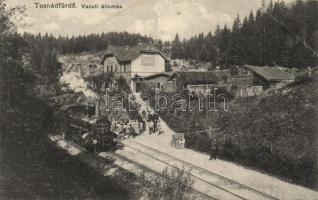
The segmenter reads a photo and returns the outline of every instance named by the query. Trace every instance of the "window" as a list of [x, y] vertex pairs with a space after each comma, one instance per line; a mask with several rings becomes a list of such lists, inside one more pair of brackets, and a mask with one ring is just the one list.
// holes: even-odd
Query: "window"
[[163, 83], [159, 82], [157, 84], [157, 88], [160, 89], [164, 88], [163, 87]]
[[124, 65], [124, 72], [128, 71], [127, 70], [126, 65]]
[[113, 72], [113, 65], [111, 65], [111, 70], [109, 71]]

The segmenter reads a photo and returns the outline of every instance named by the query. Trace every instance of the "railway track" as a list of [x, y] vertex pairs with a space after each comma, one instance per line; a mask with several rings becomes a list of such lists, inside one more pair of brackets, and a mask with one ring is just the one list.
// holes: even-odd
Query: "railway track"
[[[136, 168], [135, 171], [140, 171], [140, 172], [135, 174], [139, 175], [142, 172], [138, 169], [140, 169], [144, 172], [149, 172], [154, 175], [160, 175], [160, 173], [152, 169], [148, 169], [150, 168], [146, 166], [137, 162], [133, 161], [129, 159], [124, 156], [114, 153], [107, 153], [103, 152], [101, 156], [101, 157], [105, 158], [105, 155], [109, 155], [117, 161], [115, 162], [120, 162], [119, 166], [123, 166], [122, 162], [123, 163], [127, 163], [124, 165], [132, 165]], [[192, 188], [189, 189], [192, 191], [192, 195], [196, 198], [198, 198], [206, 200], [218, 200], [216, 199], [211, 197], [199, 191]], [[153, 184], [150, 180], [146, 180], [149, 184]]]
[[[154, 170], [142, 164], [136, 162], [126, 157], [116, 153], [110, 151], [108, 152], [99, 152], [98, 157], [93, 154], [83, 147], [79, 145], [72, 141], [63, 139], [60, 135], [56, 135], [48, 137], [53, 142], [60, 148], [64, 150], [69, 154], [73, 156], [77, 156], [80, 161], [86, 164], [99, 173], [104, 176], [108, 176], [114, 178], [117, 183], [131, 189], [133, 193], [137, 192], [139, 196], [138, 188], [140, 183], [136, 184], [136, 180], [129, 173], [135, 174], [138, 178], [143, 175], [143, 180], [152, 185], [151, 178], [157, 175], [160, 175], [160, 172]], [[209, 200], [217, 200], [205, 194], [190, 187], [190, 196], [196, 199]], [[142, 189], [146, 191], [148, 189]]]
[[[266, 200], [270, 199], [274, 200], [278, 200], [278, 198], [240, 183], [213, 172], [207, 170], [198, 166], [192, 164], [186, 161], [182, 160], [164, 152], [158, 150], [145, 145], [133, 140], [127, 140], [123, 142], [125, 145], [127, 147], [138, 153], [141, 153], [146, 156], [144, 159], [154, 161], [159, 164], [160, 163], [171, 168], [181, 167], [184, 166], [191, 169], [190, 176], [196, 181], [194, 182], [199, 182], [198, 187], [194, 189], [204, 193], [204, 191], [200, 191], [200, 186], [205, 185], [204, 187], [208, 187], [213, 189], [217, 194], [218, 192], [217, 198], [214, 196], [210, 196], [216, 199], [229, 199], [258, 200]], [[219, 198], [221, 197], [220, 190], [224, 193], [224, 198]]]

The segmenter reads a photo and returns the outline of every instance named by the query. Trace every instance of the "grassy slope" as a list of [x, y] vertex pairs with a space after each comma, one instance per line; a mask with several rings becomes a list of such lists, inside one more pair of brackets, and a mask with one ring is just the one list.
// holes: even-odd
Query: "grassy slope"
[[[214, 135], [220, 139], [221, 146], [220, 155], [222, 158], [260, 169], [277, 175], [288, 180], [314, 188], [318, 186], [316, 175], [318, 173], [317, 158], [317, 149], [318, 145], [317, 136], [317, 105], [318, 101], [317, 74], [312, 81], [300, 82], [291, 86], [288, 86], [276, 94], [242, 99], [237, 99], [229, 103], [229, 112], [222, 112], [220, 108], [218, 112], [179, 112], [175, 115], [174, 112], [165, 111], [160, 114], [174, 131], [187, 133], [197, 130], [204, 130], [210, 127], [217, 127], [221, 128], [221, 132]], [[193, 149], [204, 152], [209, 153], [210, 143], [206, 133], [186, 135], [186, 146]]]
[[234, 113], [225, 113], [219, 120], [219, 124], [224, 132], [229, 137], [229, 141], [225, 146], [224, 157], [253, 166], [257, 167], [284, 177], [292, 181], [312, 187], [317, 188], [317, 180], [316, 176], [318, 167], [317, 164], [317, 110], [318, 96], [317, 81], [318, 77], [315, 75], [313, 81], [301, 82], [292, 86], [288, 86], [276, 94], [262, 97], [253, 100], [252, 103], [245, 105], [241, 102], [238, 103], [240, 108]]

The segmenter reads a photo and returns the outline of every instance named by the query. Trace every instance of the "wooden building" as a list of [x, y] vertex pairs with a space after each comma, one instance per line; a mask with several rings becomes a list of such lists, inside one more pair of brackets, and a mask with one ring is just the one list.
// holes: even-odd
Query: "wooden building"
[[276, 84], [281, 82], [289, 78], [290, 76], [290, 74], [284, 71], [278, 67], [273, 67], [265, 66], [263, 67], [246, 65], [245, 68], [251, 72], [253, 76], [253, 85], [256, 86], [263, 86], [264, 89], [266, 89], [272, 86], [275, 86]]
[[180, 71], [178, 72], [174, 72], [170, 77], [168, 81], [171, 81], [172, 88], [176, 91], [178, 92], [182, 91], [186, 89], [190, 91], [190, 92], [199, 93], [206, 93], [206, 91], [212, 87], [216, 86], [218, 82], [218, 79], [214, 73], [210, 72], [198, 72], [184, 71]]
[[[169, 73], [157, 73], [159, 74], [154, 74], [149, 76], [141, 77], [143, 78], [137, 77], [136, 80], [137, 90], [149, 90], [147, 89], [158, 90], [168, 92], [173, 92], [174, 90], [174, 88], [172, 86], [172, 82], [167, 80], [171, 79], [170, 78], [171, 74]], [[140, 89], [138, 88], [139, 86], [140, 88]], [[133, 80], [135, 79], [134, 77]]]

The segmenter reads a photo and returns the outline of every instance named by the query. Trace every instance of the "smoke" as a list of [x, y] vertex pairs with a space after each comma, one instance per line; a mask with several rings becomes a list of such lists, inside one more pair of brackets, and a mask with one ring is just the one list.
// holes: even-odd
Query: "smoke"
[[97, 94], [90, 89], [81, 76], [80, 72], [75, 71], [71, 71], [65, 70], [60, 78], [60, 83], [62, 83], [62, 85], [66, 85], [67, 87], [64, 86], [62, 89], [65, 90], [69, 89], [75, 92], [76, 93], [84, 93], [82, 94], [86, 97], [90, 97], [95, 98], [97, 97]]
[[60, 56], [59, 58], [59, 62], [62, 63], [62, 74], [59, 80], [62, 86], [62, 90], [67, 91], [71, 90], [72, 91], [77, 94], [81, 94], [81, 95], [77, 97], [76, 102], [79, 103], [94, 103], [96, 98], [97, 98], [97, 94], [93, 91], [91, 89], [85, 80], [84, 80], [82, 72], [89, 73], [89, 69], [87, 67], [91, 61], [86, 57], [88, 56]]

